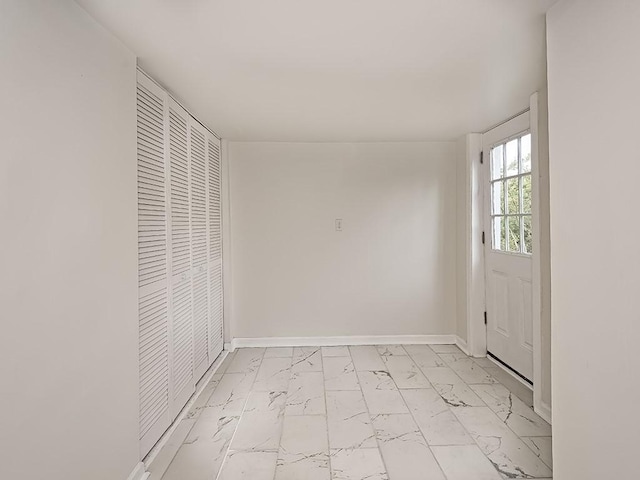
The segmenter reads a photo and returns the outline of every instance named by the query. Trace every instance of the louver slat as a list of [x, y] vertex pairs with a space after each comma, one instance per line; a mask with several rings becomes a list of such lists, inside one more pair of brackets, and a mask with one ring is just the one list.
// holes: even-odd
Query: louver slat
[[169, 383], [167, 269], [167, 240], [164, 129], [164, 93], [144, 77], [139, 76], [137, 91], [137, 153], [138, 203], [138, 267], [139, 289], [139, 402], [139, 432], [141, 443], [141, 454], [145, 455], [169, 424]]
[[171, 100], [169, 111], [170, 204], [171, 225], [172, 321], [172, 381], [174, 405], [172, 416], [176, 415], [188, 399], [194, 387], [193, 328], [193, 307], [191, 265], [190, 172], [188, 129], [189, 118], [187, 113]]
[[221, 171], [219, 142], [215, 139], [209, 137], [207, 145], [207, 179], [208, 209], [209, 265], [209, 324], [208, 329], [211, 337], [209, 343], [209, 358], [213, 360], [223, 351], [223, 316], [222, 249], [221, 195]]
[[208, 320], [207, 259], [206, 165], [206, 139], [207, 133], [195, 122], [191, 122], [190, 129], [191, 205], [191, 238], [193, 282], [194, 359], [197, 375], [204, 373], [208, 367]]

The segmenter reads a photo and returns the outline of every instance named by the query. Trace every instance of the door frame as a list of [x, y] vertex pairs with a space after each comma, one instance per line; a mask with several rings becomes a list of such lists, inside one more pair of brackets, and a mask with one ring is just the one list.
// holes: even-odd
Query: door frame
[[[482, 159], [484, 148], [482, 138], [483, 134], [469, 134], [466, 139], [466, 172], [468, 176], [466, 197], [467, 211], [466, 279], [467, 283], [467, 307], [466, 311], [467, 331], [466, 347], [470, 356], [483, 357], [487, 354], [486, 336], [487, 331], [483, 316], [486, 309], [485, 256], [481, 233], [490, 231], [485, 224], [485, 169], [489, 167], [489, 159], [486, 151]], [[543, 379], [542, 358], [542, 263], [550, 260], [541, 256], [540, 155], [548, 155], [548, 137], [546, 115], [546, 95], [536, 92], [530, 97], [530, 107], [497, 126], [486, 131], [490, 131], [525, 113], [529, 113], [529, 129], [532, 135], [532, 224], [533, 228], [532, 277], [533, 366], [533, 385], [534, 411], [551, 424], [551, 404], [543, 401], [542, 388]]]

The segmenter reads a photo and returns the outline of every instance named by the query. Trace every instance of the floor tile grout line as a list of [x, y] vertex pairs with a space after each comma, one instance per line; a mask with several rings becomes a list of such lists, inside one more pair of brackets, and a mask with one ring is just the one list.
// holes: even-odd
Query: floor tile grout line
[[[553, 466], [552, 468], [553, 461], [553, 457], [552, 455], [551, 461], [551, 465], [546, 462], [546, 461], [542, 459], [541, 455], [536, 454], [532, 447], [529, 446], [528, 443], [523, 441], [523, 442], [533, 453], [536, 457], [540, 459], [540, 461], [550, 469], [553, 476]], [[528, 436], [523, 438], [550, 438], [553, 443], [553, 440], [551, 436], [541, 437], [542, 436], [538, 437], [537, 437]], [[522, 440], [523, 437], [518, 437]]]
[[[243, 407], [234, 430], [233, 434], [230, 439], [222, 462], [216, 476], [216, 480], [219, 480], [229, 456], [230, 448], [233, 441], [236, 435], [243, 416], [247, 406], [248, 400], [252, 392], [257, 376], [259, 370], [262, 365], [262, 362], [266, 353], [266, 347], [262, 350], [264, 350], [260, 359], [260, 363], [257, 368], [248, 393], [243, 404]], [[242, 349], [236, 349], [235, 355]]]
[[[378, 437], [378, 433], [373, 421], [373, 418], [370, 412], [369, 406], [362, 387], [359, 377], [356, 370], [356, 375], [365, 406], [374, 435], [375, 440], [377, 446], [378, 454], [382, 462], [388, 480], [390, 477], [388, 469], [386, 462], [382, 453], [381, 443]], [[374, 350], [382, 363], [386, 368], [386, 365], [378, 351], [377, 347], [374, 347]], [[389, 373], [389, 377], [397, 388], [397, 385]], [[408, 410], [408, 407], [404, 401], [399, 391], [398, 392]], [[354, 365], [354, 372], [355, 370], [355, 363]]]
[[[494, 463], [489, 458], [482, 449], [477, 441], [471, 433], [464, 424], [461, 423], [453, 411], [453, 408], [445, 402], [445, 407], [448, 408], [451, 413], [456, 419], [462, 428], [472, 440], [474, 444], [480, 451], [485, 458], [489, 461], [491, 465], [494, 469], [499, 477], [503, 477], [501, 473], [496, 467]], [[487, 407], [456, 407], [459, 408], [489, 408]], [[434, 351], [443, 362], [445, 360], [441, 358], [438, 353]], [[440, 394], [436, 389], [436, 393]]]
[[[273, 480], [275, 480], [277, 475], [278, 463], [279, 458], [280, 460], [280, 454], [282, 441], [282, 437], [284, 432], [284, 422], [286, 413], [286, 406], [287, 408], [289, 390], [291, 382], [291, 378], [293, 374], [293, 364], [295, 348], [293, 348], [292, 351], [291, 361], [288, 368], [289, 372], [289, 377], [287, 383], [285, 394], [285, 399], [284, 404], [282, 410], [282, 423], [280, 431], [280, 437], [278, 441], [278, 446], [276, 452], [276, 464], [274, 469]], [[265, 355], [267, 350], [265, 349]]]
[[[445, 407], [448, 408], [451, 413], [456, 419], [456, 420], [471, 439], [474, 443], [474, 446], [476, 446], [482, 454], [489, 462], [496, 472], [499, 477], [502, 477], [501, 472], [498, 471], [498, 470], [493, 463], [484, 452], [480, 447], [478, 443], [471, 433], [468, 430], [458, 419], [453, 412], [453, 410], [451, 406], [449, 406], [445, 401]], [[441, 465], [434, 453], [434, 457], [440, 466], [442, 470], [445, 475], [445, 477], [447, 477], [446, 473], [444, 473], [444, 470]], [[434, 390], [444, 401], [444, 400], [442, 396], [440, 394], [435, 388]], [[438, 353], [434, 351], [434, 352], [444, 363], [444, 360], [440, 357]], [[472, 407], [457, 407], [460, 408], [474, 408]], [[427, 443], [428, 444], [430, 449], [432, 448], [430, 447], [432, 446]], [[475, 407], [478, 408], [484, 408], [482, 407]], [[463, 383], [465, 382], [461, 379]], [[459, 446], [461, 445], [456, 445]]]
[[[405, 405], [414, 424], [417, 428], [417, 431], [425, 442], [425, 445], [433, 457], [441, 472], [442, 472], [443, 478], [447, 479], [448, 478], [442, 466], [431, 448], [431, 446], [424, 435], [411, 409], [407, 403], [403, 395], [401, 389], [397, 388]], [[415, 360], [408, 351], [405, 350], [409, 358], [416, 366], [418, 370], [422, 371], [420, 367], [417, 364]], [[422, 372], [425, 377], [431, 386], [431, 388], [429, 388], [439, 395], [437, 391], [433, 387], [433, 385], [424, 372]], [[395, 380], [391, 377], [394, 382], [395, 384]], [[415, 390], [414, 388], [409, 390]]]
[[[333, 469], [331, 461], [331, 446], [329, 432], [329, 426], [328, 405], [326, 383], [325, 368], [324, 364], [325, 358], [322, 354], [322, 347], [321, 352], [322, 380], [323, 396], [324, 394], [326, 428], [327, 446], [327, 459], [329, 470], [329, 478], [332, 480], [333, 478]], [[350, 357], [350, 352], [347, 346], [347, 350], [349, 353], [349, 359]]]

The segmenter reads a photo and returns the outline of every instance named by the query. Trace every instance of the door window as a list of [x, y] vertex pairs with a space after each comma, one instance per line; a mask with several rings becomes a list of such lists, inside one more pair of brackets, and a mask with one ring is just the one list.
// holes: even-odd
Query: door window
[[532, 247], [531, 196], [531, 133], [526, 133], [494, 146], [491, 150], [491, 160], [490, 165], [491, 183], [490, 187], [491, 199], [491, 245], [493, 250], [530, 255]]

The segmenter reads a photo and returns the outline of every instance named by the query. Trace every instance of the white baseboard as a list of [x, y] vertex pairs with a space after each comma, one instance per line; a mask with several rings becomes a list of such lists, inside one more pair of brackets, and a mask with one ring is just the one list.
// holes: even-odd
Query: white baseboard
[[549, 405], [544, 402], [540, 402], [538, 403], [534, 401], [535, 405], [534, 406], [534, 411], [548, 423], [551, 425], [552, 423], [552, 418], [551, 409]]
[[385, 345], [398, 344], [402, 345], [413, 344], [456, 344], [456, 335], [382, 335], [380, 336], [339, 336], [317, 337], [266, 337], [244, 338], [234, 338], [230, 345], [230, 351], [240, 348], [257, 347], [284, 347], [307, 346], [341, 346], [346, 345], [350, 346], [367, 345]]
[[135, 468], [134, 469], [128, 477], [127, 480], [145, 480], [149, 478], [150, 473], [146, 471], [144, 463], [140, 462], [135, 466]]
[[457, 336], [455, 338], [455, 343], [457, 347], [464, 352], [467, 356], [471, 356], [466, 341], [464, 341], [461, 337]]

